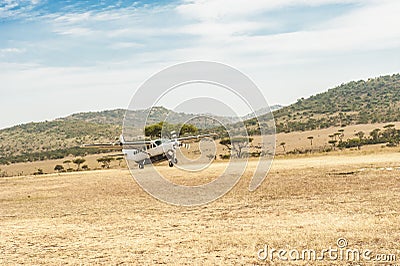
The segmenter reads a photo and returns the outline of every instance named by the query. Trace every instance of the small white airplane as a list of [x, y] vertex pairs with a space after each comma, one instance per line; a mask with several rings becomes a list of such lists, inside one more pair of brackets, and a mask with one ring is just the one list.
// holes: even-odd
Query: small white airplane
[[155, 163], [168, 160], [170, 168], [174, 166], [174, 164], [178, 164], [178, 161], [176, 157], [176, 150], [182, 147], [189, 149], [190, 145], [181, 141], [198, 140], [204, 138], [217, 136], [214, 134], [207, 134], [177, 138], [175, 132], [171, 132], [172, 139], [161, 138], [154, 140], [143, 140], [130, 142], [125, 140], [122, 134], [116, 143], [98, 144], [86, 144], [82, 146], [85, 148], [93, 148], [114, 149], [121, 150], [126, 159], [138, 163], [139, 169], [143, 169], [145, 164]]

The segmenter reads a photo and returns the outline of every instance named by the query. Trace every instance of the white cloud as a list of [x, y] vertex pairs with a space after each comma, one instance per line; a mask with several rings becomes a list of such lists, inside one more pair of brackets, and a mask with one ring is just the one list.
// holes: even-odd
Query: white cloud
[[288, 0], [282, 0], [278, 1], [272, 0], [254, 0], [250, 1], [246, 0], [232, 0], [228, 2], [224, 0], [188, 0], [176, 8], [178, 12], [187, 17], [204, 21], [230, 19], [236, 19], [242, 17], [248, 17], [257, 13], [275, 10], [283, 7], [300, 5], [303, 6], [315, 6], [329, 4], [363, 2], [360, 0]]
[[248, 32], [252, 32], [263, 29], [273, 28], [274, 24], [272, 23], [269, 24], [265, 23], [246, 21], [238, 21], [234, 22], [221, 23], [213, 22], [205, 22], [195, 23], [187, 25], [181, 27], [178, 31], [182, 33], [201, 36], [203, 37], [216, 39], [218, 40], [225, 39], [230, 36], [234, 36], [247, 35]]
[[4, 0], [2, 3], [3, 7], [0, 7], [0, 18], [10, 18], [10, 17], [14, 18], [19, 17], [27, 17], [33, 14], [29, 14], [29, 12], [41, 1], [37, 0], [31, 0], [33, 1], [25, 0]]
[[119, 49], [134, 48], [143, 47], [143, 44], [142, 44], [135, 42], [117, 42], [110, 45], [110, 48], [115, 49]]
[[[259, 58], [268, 57], [272, 54], [280, 54], [284, 57], [287, 53], [299, 56], [307, 56], [311, 53], [324, 53], [328, 55], [338, 53], [367, 50], [386, 49], [400, 46], [400, 17], [398, 13], [400, 9], [400, 1], [364, 1], [363, 5], [330, 21], [324, 21], [310, 28], [292, 32], [263, 35], [257, 35], [247, 34], [263, 28], [274, 27], [273, 23], [269, 25], [245, 20], [240, 16], [249, 17], [266, 9], [272, 9], [288, 5], [302, 4], [315, 5], [350, 2], [357, 3], [356, 1], [324, 1], [320, 0], [310, 1], [291, 0], [283, 1], [253, 1], [247, 5], [241, 0], [233, 1], [228, 5], [223, 1], [216, 1], [193, 1], [178, 7], [179, 12], [190, 17], [200, 19], [200, 21], [181, 27], [182, 32], [191, 33], [202, 38], [198, 46], [203, 50], [213, 50], [223, 48], [222, 53], [226, 54], [231, 52], [233, 56], [243, 55], [247, 57], [252, 54]], [[235, 22], [230, 21], [237, 15]]]
[[85, 27], [70, 27], [68, 28], [59, 28], [54, 30], [55, 33], [62, 35], [68, 35], [83, 36], [87, 36], [91, 34], [95, 33], [95, 31], [89, 28]]
[[15, 48], [3, 48], [5, 49], [0, 49], [0, 53], [21, 53], [25, 52], [25, 49]]
[[0, 57], [2, 57], [12, 55], [24, 53], [27, 50], [23, 48], [2, 48], [4, 49], [0, 49]]
[[[400, 1], [356, 0], [288, 0], [276, 1], [256, 0], [252, 1], [240, 0], [196, 0], [183, 2], [177, 6], [134, 7], [97, 11], [93, 10], [81, 12], [77, 10], [67, 14], [49, 14], [42, 16], [42, 24], [49, 32], [47, 38], [31, 40], [0, 49], [0, 56], [12, 58], [24, 53], [17, 61], [5, 64], [0, 62], [0, 79], [7, 90], [17, 93], [8, 95], [8, 101], [20, 101], [29, 94], [31, 101], [46, 101], [44, 107], [34, 105], [41, 115], [38, 119], [46, 118], [46, 107], [54, 111], [52, 117], [83, 110], [100, 110], [105, 108], [124, 107], [136, 88], [149, 76], [171, 64], [192, 60], [207, 60], [223, 62], [239, 68], [254, 78], [273, 103], [289, 103], [297, 98], [317, 92], [347, 80], [400, 71], [400, 15]], [[281, 31], [281, 20], [271, 19], [268, 15], [283, 7], [316, 7], [327, 4], [352, 4], [351, 9], [326, 19], [320, 17], [316, 24]], [[60, 106], [56, 99], [61, 97], [73, 104]], [[27, 51], [39, 56], [26, 59]], [[94, 49], [94, 54], [91, 58], [81, 51], [91, 53]], [[65, 57], [57, 57], [61, 50]], [[54, 61], [54, 57], [67, 59]], [[78, 59], [68, 61], [69, 56]], [[19, 105], [11, 103], [10, 108]], [[27, 62], [22, 65], [15, 62]], [[272, 87], [274, 91], [267, 91]]]
[[54, 22], [57, 23], [71, 24], [83, 22], [87, 21], [91, 18], [92, 14], [91, 12], [86, 12], [82, 13], [71, 13], [59, 16], [54, 19]]
[[0, 79], [5, 86], [1, 87], [2, 95], [0, 98], [0, 110], [10, 115], [2, 117], [0, 124], [0, 128], [24, 122], [50, 120], [59, 117], [65, 116], [72, 113], [82, 111], [100, 110], [116, 108], [126, 108], [132, 95], [141, 82], [153, 72], [143, 69], [140, 74], [136, 72], [136, 68], [127, 68], [109, 69], [108, 66], [86, 67], [47, 67], [34, 64], [16, 64], [0, 63]]

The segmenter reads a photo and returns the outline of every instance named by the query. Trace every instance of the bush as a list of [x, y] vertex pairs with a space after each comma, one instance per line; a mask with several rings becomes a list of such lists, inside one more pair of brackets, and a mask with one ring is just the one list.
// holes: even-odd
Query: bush
[[54, 168], [55, 171], [60, 172], [64, 170], [64, 167], [61, 165], [56, 165]]
[[219, 155], [221, 159], [230, 159], [231, 155], [230, 157], [230, 154], [223, 154], [225, 155], [221, 154]]

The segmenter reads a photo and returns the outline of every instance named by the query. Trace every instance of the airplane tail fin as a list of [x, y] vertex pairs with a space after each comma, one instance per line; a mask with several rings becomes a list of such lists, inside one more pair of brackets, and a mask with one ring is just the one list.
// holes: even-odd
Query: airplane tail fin
[[171, 131], [171, 138], [173, 139], [177, 139], [178, 136], [177, 135], [176, 131]]
[[119, 138], [120, 143], [123, 144], [126, 142], [123, 135], [121, 134]]

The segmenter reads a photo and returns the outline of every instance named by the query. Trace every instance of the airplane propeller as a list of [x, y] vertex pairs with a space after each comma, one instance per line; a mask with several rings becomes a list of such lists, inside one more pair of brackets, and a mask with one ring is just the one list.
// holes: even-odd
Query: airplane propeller
[[183, 147], [189, 150], [190, 148], [190, 144], [186, 143], [184, 143], [180, 142], [179, 145], [179, 147]]

